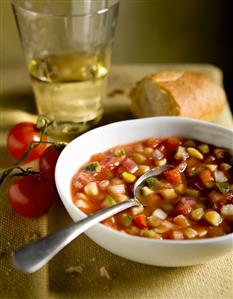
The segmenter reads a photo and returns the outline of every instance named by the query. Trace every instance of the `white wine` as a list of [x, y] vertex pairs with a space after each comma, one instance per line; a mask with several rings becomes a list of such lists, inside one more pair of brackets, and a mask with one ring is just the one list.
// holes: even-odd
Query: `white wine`
[[45, 115], [50, 120], [54, 122], [49, 130], [49, 134], [53, 137], [64, 141], [68, 141], [72, 139], [82, 132], [88, 129], [99, 121], [103, 113], [102, 100], [106, 93], [106, 86], [107, 68], [106, 63], [102, 57], [79, 52], [75, 53], [65, 53], [48, 55], [38, 59], [33, 59], [29, 65], [29, 71], [31, 76], [33, 88], [35, 94], [37, 106], [39, 114]]

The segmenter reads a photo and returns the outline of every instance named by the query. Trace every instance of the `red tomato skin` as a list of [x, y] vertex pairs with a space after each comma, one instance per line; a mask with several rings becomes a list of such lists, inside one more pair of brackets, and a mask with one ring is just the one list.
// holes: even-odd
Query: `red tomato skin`
[[55, 168], [60, 152], [52, 145], [48, 147], [47, 147], [42, 154], [39, 160], [39, 166], [41, 175], [47, 178], [53, 183], [55, 183], [54, 172], [55, 174]]
[[[7, 138], [7, 147], [11, 154], [15, 159], [20, 159], [28, 149], [31, 142], [34, 141], [39, 141], [40, 137], [40, 131], [37, 129], [35, 124], [31, 122], [23, 122], [16, 124], [9, 132]], [[40, 156], [43, 152], [46, 147], [46, 144], [41, 144], [31, 151], [25, 160], [26, 161], [30, 161], [39, 158]], [[43, 136], [43, 141], [47, 140], [46, 136]]]
[[172, 137], [168, 138], [165, 142], [166, 146], [165, 144], [166, 150], [166, 154], [169, 155], [181, 144], [181, 140], [175, 137]]
[[179, 206], [173, 211], [172, 210], [172, 215], [179, 215], [181, 214], [185, 216], [189, 215], [191, 213], [192, 209], [191, 205], [187, 203], [183, 204], [182, 204]]
[[15, 212], [25, 217], [29, 217], [31, 218], [35, 217], [39, 217], [47, 213], [52, 204], [56, 198], [56, 190], [54, 186], [45, 178], [40, 175], [33, 175], [22, 177], [13, 181], [10, 186], [8, 190], [8, 200], [10, 205]]
[[142, 228], [140, 229], [146, 228], [148, 227], [146, 219], [146, 216], [144, 215], [137, 215], [136, 217], [135, 215], [133, 219], [135, 223], [139, 228]]
[[169, 170], [165, 172], [164, 173], [165, 178], [171, 183], [176, 185], [179, 184], [183, 183], [182, 176], [180, 173], [178, 168], [174, 168], [176, 169]]

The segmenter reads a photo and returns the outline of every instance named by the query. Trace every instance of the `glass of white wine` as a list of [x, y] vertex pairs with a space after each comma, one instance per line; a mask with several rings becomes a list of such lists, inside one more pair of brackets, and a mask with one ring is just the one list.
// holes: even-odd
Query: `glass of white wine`
[[119, 0], [12, 0], [12, 5], [21, 39], [26, 55], [26, 59], [32, 82], [33, 89], [39, 114], [43, 115], [52, 122], [48, 132], [51, 137], [64, 141], [70, 141], [81, 133], [96, 125], [102, 117], [103, 111], [102, 101], [106, 94], [106, 84], [110, 64], [112, 43], [116, 26]]

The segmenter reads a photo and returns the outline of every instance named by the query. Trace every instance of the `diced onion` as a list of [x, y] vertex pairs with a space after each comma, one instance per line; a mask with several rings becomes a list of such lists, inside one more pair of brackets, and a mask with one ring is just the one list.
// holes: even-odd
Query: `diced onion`
[[109, 183], [109, 180], [103, 180], [99, 182], [99, 187], [102, 191], [106, 190], [109, 185], [110, 181]]
[[122, 166], [123, 166], [131, 173], [135, 173], [138, 169], [138, 165], [131, 159], [128, 158], [122, 161]]
[[96, 183], [97, 182], [89, 182], [84, 188], [85, 193], [88, 195], [92, 196], [96, 196], [98, 193], [98, 187]]
[[125, 191], [125, 186], [124, 184], [120, 184], [118, 185], [111, 185], [108, 187], [108, 191], [112, 193], [115, 193], [124, 194], [126, 190]]
[[220, 171], [216, 170], [215, 172], [214, 170], [214, 177], [216, 182], [226, 182], [228, 179], [227, 178], [222, 171]]
[[152, 154], [153, 158], [155, 158], [157, 160], [161, 160], [164, 156], [162, 152], [159, 150], [157, 149], [156, 148]]
[[161, 209], [157, 208], [159, 209], [154, 210], [154, 213], [153, 211], [152, 216], [155, 216], [163, 220], [167, 218], [167, 213], [166, 213]]

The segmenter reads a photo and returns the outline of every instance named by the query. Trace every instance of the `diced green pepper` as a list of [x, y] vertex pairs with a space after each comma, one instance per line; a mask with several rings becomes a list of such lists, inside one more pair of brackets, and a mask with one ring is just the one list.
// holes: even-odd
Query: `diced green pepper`
[[209, 152], [209, 146], [206, 144], [202, 144], [198, 146], [198, 149], [204, 154], [210, 153]]
[[199, 195], [199, 191], [195, 189], [187, 188], [186, 193], [186, 195], [193, 197], [198, 197]]
[[217, 182], [216, 185], [221, 193], [226, 193], [230, 191], [230, 184], [226, 182]]
[[220, 166], [221, 169], [226, 171], [230, 169], [232, 166], [230, 164], [226, 163], [221, 163]]
[[160, 181], [156, 178], [154, 177], [150, 177], [146, 179], [146, 183], [149, 188], [151, 188], [160, 187], [161, 185]]
[[143, 186], [140, 190], [142, 195], [145, 197], [150, 195], [154, 193], [155, 191], [150, 188], [146, 186]]
[[169, 203], [166, 203], [161, 206], [161, 207], [163, 210], [167, 212], [168, 211], [170, 211], [174, 209], [174, 206], [173, 205]]
[[94, 162], [90, 164], [85, 167], [90, 171], [96, 171], [100, 166], [98, 162]]
[[103, 206], [105, 207], [109, 207], [116, 204], [116, 202], [112, 196], [108, 195], [107, 195], [103, 202]]
[[120, 220], [122, 225], [126, 227], [129, 227], [132, 223], [133, 218], [129, 214], [125, 213], [121, 215]]
[[115, 154], [117, 156], [122, 156], [126, 154], [125, 150], [120, 148], [119, 148], [115, 149], [114, 155]]
[[200, 173], [203, 169], [203, 167], [199, 166], [195, 166], [190, 168], [189, 167], [188, 172], [189, 176], [194, 176]]

